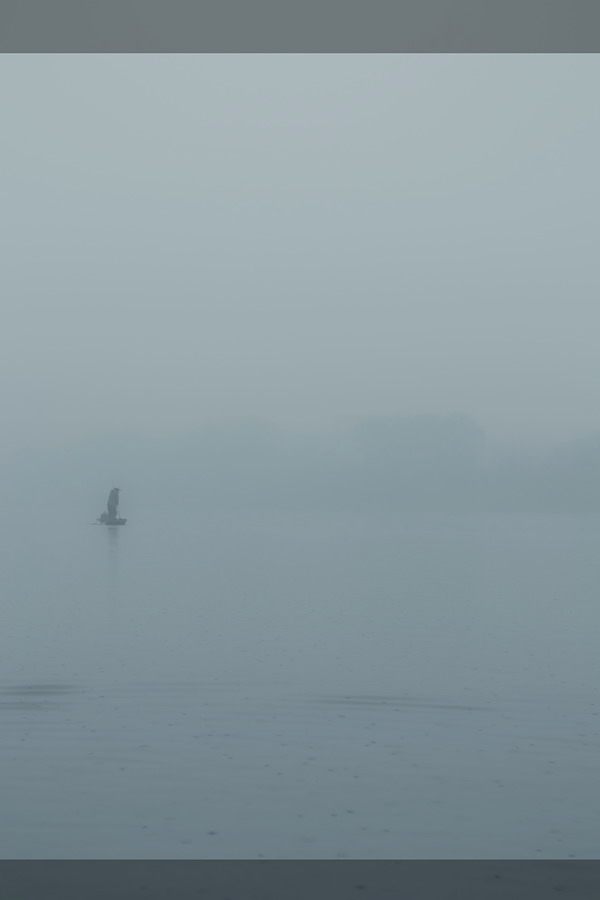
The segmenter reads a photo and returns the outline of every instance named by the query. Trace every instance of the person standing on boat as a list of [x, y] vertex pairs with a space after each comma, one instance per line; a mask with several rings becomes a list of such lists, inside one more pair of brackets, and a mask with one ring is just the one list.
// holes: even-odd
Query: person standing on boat
[[109, 495], [107, 503], [108, 515], [108, 523], [115, 522], [118, 516], [119, 494], [121, 488], [113, 487]]

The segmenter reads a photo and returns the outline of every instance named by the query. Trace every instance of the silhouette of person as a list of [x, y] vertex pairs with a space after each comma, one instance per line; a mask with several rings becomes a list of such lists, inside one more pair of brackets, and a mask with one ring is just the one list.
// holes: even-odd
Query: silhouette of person
[[118, 514], [119, 496], [120, 489], [114, 486], [109, 495], [107, 503], [108, 515], [108, 523], [115, 523]]

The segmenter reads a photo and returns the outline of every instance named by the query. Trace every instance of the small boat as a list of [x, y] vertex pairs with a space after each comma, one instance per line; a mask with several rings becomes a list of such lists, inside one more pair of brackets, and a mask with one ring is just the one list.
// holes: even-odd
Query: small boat
[[118, 517], [118, 509], [120, 488], [116, 487], [113, 487], [110, 492], [107, 503], [107, 512], [102, 513], [96, 522], [111, 526], [122, 525], [126, 525], [127, 519]]
[[98, 518], [97, 522], [101, 524], [105, 524], [111, 526], [120, 525], [124, 525], [128, 522], [126, 518], [110, 518], [106, 512], [105, 512]]

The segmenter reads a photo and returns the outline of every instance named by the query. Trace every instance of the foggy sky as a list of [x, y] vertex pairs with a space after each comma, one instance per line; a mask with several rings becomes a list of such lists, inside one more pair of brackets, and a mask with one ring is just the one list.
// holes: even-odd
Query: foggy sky
[[466, 413], [496, 439], [530, 441], [561, 440], [600, 430], [598, 342], [600, 277], [597, 263], [600, 137], [597, 95], [600, 61], [596, 56], [373, 56], [369, 55], [61, 56], [14, 55], [0, 57], [0, 107], [2, 111], [0, 400], [4, 424], [2, 453], [121, 433], [163, 436], [191, 432], [208, 421], [256, 415], [301, 428], [369, 416]]

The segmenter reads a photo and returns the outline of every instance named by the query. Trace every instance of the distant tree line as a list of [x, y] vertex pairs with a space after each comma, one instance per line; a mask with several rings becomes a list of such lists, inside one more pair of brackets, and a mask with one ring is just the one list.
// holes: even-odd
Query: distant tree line
[[112, 437], [50, 452], [31, 451], [3, 465], [2, 494], [6, 505], [88, 505], [102, 508], [113, 480], [123, 488], [122, 503], [124, 510], [134, 503], [144, 508], [394, 510], [465, 511], [600, 512], [600, 434], [552, 447], [537, 453], [491, 453], [483, 430], [467, 416], [457, 414], [444, 417], [433, 415], [365, 418], [342, 433], [326, 435], [296, 433], [261, 421], [251, 420], [203, 426], [185, 438], [157, 439]]

